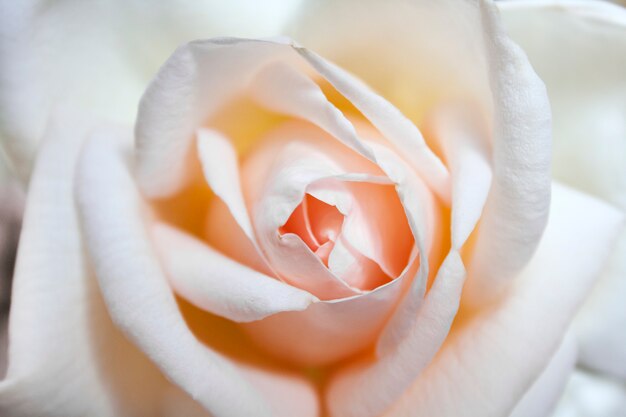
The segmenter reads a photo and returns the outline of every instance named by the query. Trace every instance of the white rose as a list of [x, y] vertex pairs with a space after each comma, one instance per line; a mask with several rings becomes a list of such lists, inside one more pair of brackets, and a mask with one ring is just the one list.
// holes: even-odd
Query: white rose
[[[60, 109], [35, 108], [43, 139], [32, 176], [17, 265], [10, 323], [9, 370], [0, 387], [0, 410], [7, 415], [115, 415], [318, 416], [325, 409], [330, 416], [457, 415], [501, 416], [548, 413], [576, 356], [574, 339], [562, 337], [603, 266], [622, 224], [622, 214], [610, 205], [561, 185], [550, 186], [551, 123], [548, 96], [521, 49], [504, 34], [496, 8], [489, 2], [438, 1], [320, 4], [293, 21], [294, 34], [308, 49], [288, 39], [215, 38], [184, 44], [167, 60], [142, 96], [135, 125], [111, 123], [134, 115], [114, 105], [115, 114], [101, 104], [117, 104], [117, 90], [79, 83], [79, 90], [69, 88]], [[8, 148], [28, 177], [29, 147], [35, 147], [41, 132], [23, 130], [30, 116], [17, 109], [7, 118]], [[10, 77], [10, 93], [2, 96], [3, 108], [19, 99], [28, 105], [58, 102], [47, 90], [33, 97]], [[10, 68], [35, 71], [29, 59]], [[127, 63], [114, 47], [103, 53]], [[120, 103], [128, 105], [135, 93], [127, 90]], [[95, 25], [95, 33], [108, 33], [109, 27]], [[506, 10], [524, 17], [525, 7]]]

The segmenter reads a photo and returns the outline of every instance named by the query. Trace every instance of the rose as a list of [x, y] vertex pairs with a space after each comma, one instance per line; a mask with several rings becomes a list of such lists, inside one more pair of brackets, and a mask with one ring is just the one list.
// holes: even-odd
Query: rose
[[[477, 7], [465, 4], [460, 15], [443, 3], [428, 20], [437, 29], [436, 16], [461, 19], [464, 34], [480, 34], [463, 39], [493, 60], [466, 61], [488, 70], [492, 85], [486, 84], [482, 70], [450, 81], [458, 93], [434, 98], [423, 122], [431, 142], [437, 137], [451, 175], [451, 191], [434, 154], [420, 144], [419, 131], [388, 103], [350, 76], [307, 50], [284, 42], [222, 40], [193, 43], [182, 47], [166, 64], [143, 98], [137, 124], [136, 170], [129, 163], [128, 129], [100, 129], [82, 144], [92, 124], [69, 113], [53, 119], [33, 177], [17, 275], [16, 301], [13, 306], [12, 363], [2, 391], [2, 405], [13, 414], [58, 412], [69, 414], [101, 414], [136, 407], [134, 413], [153, 413], [159, 406], [152, 397], [172, 390], [140, 353], [123, 354], [135, 371], [102, 370], [101, 359], [112, 352], [117, 335], [104, 316], [93, 324], [76, 312], [99, 311], [98, 294], [80, 249], [86, 248], [105, 301], [114, 321], [166, 375], [216, 415], [261, 415], [267, 404], [284, 415], [316, 415], [318, 400], [301, 375], [287, 375], [275, 366], [222, 345], [234, 339], [226, 331], [217, 338], [202, 329], [230, 327], [174, 298], [164, 279], [163, 268], [178, 294], [201, 307], [240, 322], [270, 316], [246, 326], [259, 344], [301, 363], [320, 363], [344, 357], [341, 366], [329, 378], [325, 398], [333, 415], [375, 415], [381, 412], [397, 413], [506, 415], [545, 365], [602, 262], [618, 216], [610, 208], [564, 188], [555, 188], [553, 215], [538, 253], [526, 267], [545, 221], [547, 172], [546, 97], [523, 55], [503, 36], [490, 5], [482, 5], [482, 22]], [[317, 299], [343, 297], [352, 289], [333, 281], [317, 282], [306, 276], [291, 257], [276, 256], [291, 248], [275, 244], [276, 231], [316, 246], [320, 260], [325, 258], [319, 236], [335, 243], [337, 228], [304, 228], [295, 221], [304, 209], [285, 186], [321, 174], [330, 181], [374, 181], [367, 195], [376, 195], [391, 183], [400, 191], [369, 207], [352, 194], [317, 182], [308, 199], [333, 197], [339, 211], [350, 194], [361, 211], [392, 208], [400, 200], [419, 250], [408, 253], [407, 272], [418, 255], [420, 272], [379, 287], [369, 274], [347, 274], [357, 289], [377, 288], [352, 300], [321, 302]], [[209, 225], [223, 225], [231, 236], [212, 236], [211, 242], [239, 262], [232, 262], [180, 231], [184, 227], [194, 231], [193, 207], [203, 200], [194, 184], [176, 198], [156, 203], [155, 197], [176, 192], [194, 172], [184, 163], [190, 135], [219, 106], [221, 124], [236, 110], [247, 110], [247, 121], [260, 114], [238, 102], [228, 109], [221, 96], [201, 94], [212, 82], [230, 92], [240, 86], [245, 71], [254, 71], [253, 98], [277, 112], [307, 117], [354, 148], [347, 156], [342, 145], [326, 144], [323, 133], [297, 124], [270, 132], [274, 139], [250, 152], [240, 176], [244, 184], [269, 183], [265, 188], [249, 187], [243, 199], [231, 185], [237, 174], [224, 130], [236, 138], [236, 129], [218, 126], [223, 134], [202, 130], [196, 136], [205, 176], [218, 198], [225, 201], [245, 232], [254, 225], [259, 247], [289, 286], [262, 275], [264, 266], [243, 258], [246, 240], [235, 240], [237, 227], [224, 221], [219, 205], [213, 204]], [[358, 113], [347, 119], [331, 107], [309, 79], [307, 62], [376, 127], [363, 126]], [[25, 332], [42, 318], [65, 319], [46, 329], [58, 343], [50, 353], [62, 366], [33, 364], [40, 335]], [[372, 341], [367, 326], [385, 314], [371, 309], [386, 304], [397, 309], [377, 341], [376, 351], [357, 362], [345, 357]], [[327, 337], [332, 348], [308, 350], [302, 340], [261, 339], [277, 328], [303, 332], [302, 337], [328, 334], [338, 322], [340, 331]], [[129, 401], [123, 382], [148, 371], [154, 385], [141, 390], [151, 401]], [[87, 401], [65, 400], [62, 393], [45, 384], [45, 375], [58, 371]], [[332, 226], [338, 212], [313, 200], [310, 221]], [[464, 248], [463, 259], [456, 253], [472, 230], [491, 184], [490, 196], [473, 244]], [[249, 175], [267, 167], [276, 148], [286, 155], [278, 175]], [[462, 299], [468, 306], [456, 315], [464, 273], [461, 260], [469, 264], [469, 278]], [[590, 255], [565, 262], [554, 254], [566, 248]], [[549, 295], [562, 288], [566, 273], [570, 290], [556, 306]], [[368, 216], [352, 216], [360, 231], [376, 226]], [[60, 229], [74, 231], [52, 247], [50, 230]], [[452, 206], [451, 242], [445, 242], [446, 229], [446, 206]], [[350, 113], [328, 85], [323, 85], [333, 104]], [[577, 237], [594, 236], [587, 241], [570, 239], [569, 222], [575, 220]], [[314, 264], [301, 244], [299, 250], [286, 253]], [[393, 288], [408, 285], [403, 303], [393, 297]], [[82, 331], [88, 324], [105, 334], [104, 341]], [[444, 53], [430, 64], [438, 72], [449, 57]], [[53, 291], [50, 277], [63, 277], [62, 291]], [[528, 136], [521, 148], [510, 148], [520, 132]], [[230, 280], [217, 280], [218, 274], [199, 275], [217, 267]], [[542, 406], [550, 402], [529, 394], [523, 399]], [[360, 177], [343, 173], [344, 166], [359, 167]], [[32, 302], [55, 293], [57, 304]], [[259, 67], [259, 55], [271, 56], [271, 65]], [[78, 214], [72, 203], [72, 187], [77, 187]], [[427, 263], [433, 275], [425, 297]], [[156, 217], [181, 227], [156, 226]], [[69, 334], [63, 327], [69, 317], [76, 321]], [[77, 167], [57, 162], [66, 158], [79, 160]], [[175, 390], [173, 396], [185, 405], [189, 398]], [[499, 256], [484, 262], [485, 247]], [[479, 396], [486, 391], [496, 395], [489, 402]], [[441, 266], [439, 246], [449, 253]], [[535, 343], [531, 350], [519, 342], [530, 339]], [[377, 242], [367, 235], [357, 245]], [[511, 362], [524, 358], [524, 370]], [[543, 328], [535, 329], [536, 318], [541, 316]], [[448, 327], [456, 316], [453, 332], [447, 336]], [[402, 229], [402, 211], [394, 220]], [[200, 345], [188, 330], [211, 347]], [[493, 148], [481, 139], [492, 136]], [[323, 155], [302, 153], [303, 147]], [[370, 264], [359, 258], [357, 268]], [[399, 76], [403, 66], [391, 66]], [[134, 349], [124, 344], [118, 353]], [[372, 305], [375, 294], [384, 300]], [[61, 256], [68, 264], [53, 263]], [[349, 36], [337, 38], [349, 45]], [[288, 308], [295, 313], [275, 313]]]

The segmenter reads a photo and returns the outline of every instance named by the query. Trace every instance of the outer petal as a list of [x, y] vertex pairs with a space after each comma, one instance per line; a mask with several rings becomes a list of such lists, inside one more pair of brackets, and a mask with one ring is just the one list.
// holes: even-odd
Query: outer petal
[[170, 398], [177, 397], [177, 404], [193, 409], [193, 400], [169, 383], [151, 363], [114, 328], [99, 297], [97, 283], [86, 267], [73, 198], [73, 183], [74, 163], [83, 135], [90, 126], [84, 119], [65, 114], [48, 126], [46, 140], [39, 157], [30, 187], [14, 280], [10, 320], [10, 361], [7, 377], [0, 382], [0, 414], [8, 416], [136, 416], [161, 414], [170, 405]]
[[[527, 389], [546, 367], [574, 315], [606, 261], [608, 250], [613, 245], [617, 231], [623, 222], [623, 216], [612, 207], [581, 193], [556, 185], [554, 189], [550, 220], [537, 252], [521, 277], [501, 301], [475, 314], [461, 312], [458, 323], [436, 358], [402, 399], [387, 415], [440, 416], [477, 415], [486, 417], [508, 415]], [[564, 253], [568, 255], [568, 262], [561, 261]]]
[[[612, 203], [626, 212], [626, 80], [626, 10], [600, 1], [537, 1], [500, 3], [503, 20], [510, 34], [525, 50], [534, 66], [546, 84], [553, 108], [554, 122], [554, 174], [557, 179]], [[623, 332], [615, 332], [619, 328], [626, 328], [626, 310], [623, 306], [626, 295], [626, 230], [622, 235], [602, 278], [579, 315], [577, 330], [581, 339], [580, 359], [586, 366], [626, 378], [626, 340]]]
[[515, 277], [531, 257], [538, 243], [546, 223], [550, 201], [550, 176], [551, 122], [549, 101], [543, 84], [530, 65], [521, 49], [504, 34], [495, 7], [485, 2], [481, 2], [482, 18], [484, 22], [494, 109], [493, 166], [493, 182], [483, 214], [471, 264], [468, 270], [469, 278], [464, 294], [467, 302], [474, 304], [490, 300], [501, 293], [505, 284]]
[[561, 396], [569, 379], [575, 368], [577, 357], [577, 343], [573, 334], [568, 332], [547, 366], [541, 374], [517, 404], [509, 417], [536, 417], [549, 416], [554, 409], [558, 400]]
[[568, 382], [565, 392], [552, 417], [626, 417], [626, 388], [623, 382], [609, 378], [604, 377], [582, 370], [577, 370], [573, 374]]
[[86, 145], [80, 161], [77, 194], [87, 242], [107, 306], [115, 323], [145, 352], [170, 379], [189, 393], [214, 416], [267, 416], [316, 415], [318, 407], [316, 396], [311, 387], [299, 377], [274, 371], [243, 367], [201, 343], [192, 333], [183, 318], [153, 249], [144, 223], [147, 212], [127, 165], [131, 141], [129, 131], [113, 131], [100, 132]]
[[158, 67], [178, 44], [191, 39], [221, 35], [256, 36], [275, 35], [301, 0], [255, 2], [247, 0], [196, 2], [192, 0], [180, 0], [156, 4], [140, 1], [116, 1], [88, 3], [77, 1], [50, 4], [44, 1], [28, 0], [17, 2], [8, 1], [0, 3], [0, 131], [8, 151], [24, 179], [28, 176], [37, 145], [42, 135], [52, 105], [60, 101], [69, 102], [78, 107], [88, 107], [102, 116], [131, 123], [135, 116], [136, 106], [146, 84]]

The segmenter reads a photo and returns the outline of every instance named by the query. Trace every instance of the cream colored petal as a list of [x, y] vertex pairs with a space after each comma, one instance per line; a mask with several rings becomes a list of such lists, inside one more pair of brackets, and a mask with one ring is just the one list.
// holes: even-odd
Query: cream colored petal
[[84, 136], [92, 126], [91, 120], [68, 110], [57, 113], [46, 129], [47, 133], [31, 181], [14, 281], [10, 318], [10, 361], [7, 375], [0, 382], [0, 414], [7, 416], [46, 416], [81, 417], [86, 415], [100, 417], [158, 415], [169, 406], [169, 398], [176, 395], [179, 404], [188, 407], [196, 402], [170, 383], [113, 325], [100, 298], [97, 282], [87, 266], [73, 196], [74, 164]]
[[[186, 391], [214, 416], [292, 416], [296, 406], [298, 415], [313, 416], [317, 415], [317, 399], [313, 388], [301, 377], [283, 374], [278, 371], [244, 367], [200, 342], [194, 335], [183, 318], [152, 245], [146, 225], [152, 221], [128, 167], [131, 145], [130, 131], [122, 130], [104, 130], [95, 134], [84, 148], [78, 168], [77, 198], [87, 244], [105, 302], [114, 322], [162, 371], [171, 380]], [[283, 396], [294, 400], [289, 402], [283, 401]]]
[[[524, 49], [533, 65], [546, 84], [553, 109], [554, 129], [554, 147], [553, 170], [554, 176], [565, 183], [608, 201], [626, 211], [626, 103], [626, 9], [599, 1], [536, 1], [504, 3], [500, 4], [504, 24], [510, 34]], [[616, 328], [626, 328], [626, 311], [623, 307], [626, 294], [626, 234], [624, 231], [603, 275], [580, 313], [577, 328], [581, 340], [580, 359], [583, 365], [626, 379], [626, 340]]]
[[[603, 266], [616, 237], [616, 230], [624, 220], [622, 214], [610, 206], [589, 196], [555, 184], [549, 223], [538, 250], [531, 261], [501, 301], [472, 315], [466, 311], [461, 311], [457, 323], [440, 352], [388, 415], [435, 416], [481, 415], [486, 417], [508, 415], [532, 384], [547, 366], [580, 305], [585, 298]], [[568, 262], [563, 262], [563, 256], [567, 256]]]
[[484, 210], [471, 262], [468, 267], [468, 282], [464, 292], [465, 301], [476, 305], [496, 298], [525, 265], [533, 254], [546, 224], [550, 200], [551, 119], [550, 106], [544, 85], [530, 65], [523, 51], [505, 35], [501, 27], [496, 7], [488, 2], [481, 2], [481, 8], [490, 67], [489, 71], [494, 105], [493, 156], [493, 181]]

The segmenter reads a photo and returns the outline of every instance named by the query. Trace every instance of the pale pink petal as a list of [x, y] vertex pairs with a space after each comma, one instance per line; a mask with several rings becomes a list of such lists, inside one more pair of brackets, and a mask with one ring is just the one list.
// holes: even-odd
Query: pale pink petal
[[[608, 250], [614, 243], [616, 231], [623, 221], [623, 215], [610, 206], [591, 197], [555, 184], [549, 223], [538, 250], [529, 264], [500, 301], [477, 313], [461, 312], [458, 325], [428, 368], [419, 376], [410, 389], [387, 415], [440, 416], [477, 415], [487, 417], [508, 415], [531, 385], [546, 368], [570, 324], [577, 309], [586, 296], [607, 258]], [[563, 256], [567, 256], [567, 262], [563, 262]]]
[[[368, 291], [383, 285], [392, 280], [395, 276], [389, 275], [382, 270], [379, 264], [364, 255], [358, 250], [351, 246], [343, 234], [335, 244], [333, 249], [329, 256], [329, 269], [348, 283], [348, 285]], [[407, 264], [408, 256], [405, 261], [405, 265], [409, 265]]]
[[196, 306], [219, 315], [238, 322], [257, 320], [282, 311], [302, 311], [317, 299], [307, 292], [285, 284], [274, 278], [255, 271], [228, 258], [195, 238], [165, 224], [154, 224], [152, 234], [156, 248], [174, 290]]
[[[252, 213], [259, 246], [270, 263], [282, 279], [308, 291], [322, 299], [328, 299], [348, 297], [359, 293], [330, 272], [323, 263], [304, 242], [301, 238], [294, 234], [276, 234], [277, 230], [284, 225], [303, 199], [307, 186], [322, 179], [347, 173], [340, 166], [318, 148], [298, 141], [293, 141], [285, 146], [278, 155], [274, 155], [273, 169], [261, 186], [262, 194], [259, 201], [249, 207]], [[244, 166], [244, 177], [259, 175], [256, 170]], [[257, 166], [253, 160], [250, 167]]]
[[281, 360], [307, 366], [326, 365], [353, 355], [372, 345], [391, 314], [400, 296], [405, 290], [411, 276], [415, 275], [415, 267], [399, 278], [381, 287], [362, 295], [340, 300], [323, 301], [312, 304], [305, 310], [279, 313], [258, 321], [242, 324], [255, 342]]
[[431, 255], [440, 248], [434, 248], [435, 233], [447, 234], [447, 231], [436, 231], [441, 225], [438, 211], [439, 207], [432, 194], [426, 185], [410, 166], [405, 162], [393, 151], [379, 144], [371, 143], [376, 153], [379, 164], [389, 177], [397, 183], [398, 194], [404, 208], [405, 214], [414, 238], [420, 264], [418, 274], [414, 277], [408, 294], [404, 298], [386, 327], [377, 344], [377, 355], [382, 356], [394, 353], [401, 342], [411, 330], [414, 322], [417, 318], [417, 313], [422, 304], [426, 287], [426, 281], [431, 273], [429, 264]]
[[[436, 277], [434, 284], [423, 303], [418, 302], [419, 296], [415, 294], [405, 299], [383, 334], [378, 344], [378, 358], [370, 363], [359, 364], [343, 373], [339, 373], [331, 383], [328, 394], [330, 408], [339, 416], [375, 416], [394, 403], [430, 361], [445, 338], [458, 308], [461, 290], [465, 276], [465, 270], [457, 249], [453, 249], [447, 256]], [[531, 156], [539, 157], [540, 161], [537, 175], [530, 179], [541, 185], [550, 177], [543, 147], [540, 154]], [[525, 215], [531, 216], [534, 208], [541, 214], [547, 206], [548, 200], [546, 196], [531, 196], [540, 199], [537, 208], [531, 207]], [[517, 55], [501, 50], [501, 55], [518, 63], [524, 68], [525, 61]], [[462, 235], [456, 229], [461, 227], [465, 230], [464, 234], [473, 227], [473, 221], [467, 225], [456, 221], [452, 236]], [[466, 204], [472, 205], [472, 199], [463, 198], [458, 200], [456, 210], [463, 212]], [[540, 224], [534, 235], [541, 234], [543, 225], [541, 217]], [[545, 120], [545, 113], [538, 107], [535, 111]], [[526, 75], [532, 79], [537, 76], [527, 70]], [[501, 149], [495, 153], [501, 152], [510, 157], [516, 153], [507, 153]], [[503, 208], [503, 218], [512, 213]], [[539, 136], [541, 146], [546, 145], [542, 140], [547, 138]], [[493, 35], [500, 41], [499, 34], [488, 32]], [[499, 74], [500, 69], [493, 68], [494, 74]], [[539, 99], [545, 99], [545, 95], [539, 95]], [[533, 229], [527, 232], [533, 237]], [[483, 177], [482, 184], [484, 191], [485, 182]], [[519, 233], [526, 231], [518, 228]], [[511, 112], [518, 111], [514, 107]], [[526, 174], [519, 170], [518, 174]], [[481, 204], [473, 204], [475, 208]], [[509, 74], [507, 81], [513, 75]], [[404, 206], [411, 207], [411, 203]]]
[[[175, 383], [186, 391], [214, 416], [287, 416], [293, 413], [292, 405], [277, 400], [283, 396], [295, 398], [300, 406], [299, 415], [317, 415], [315, 393], [308, 383], [299, 377], [258, 370], [251, 371], [257, 377], [249, 378], [246, 370], [230, 359], [202, 344], [190, 330], [183, 318], [152, 246], [145, 223], [151, 220], [128, 167], [131, 139], [128, 131], [107, 130], [95, 134], [85, 147], [80, 160], [77, 195], [87, 243], [107, 307], [114, 321], [139, 348]], [[292, 381], [285, 385], [273, 383], [276, 378]], [[264, 394], [269, 390], [273, 395]]]
[[[206, 233], [214, 241], [220, 237], [219, 247], [231, 247], [231, 243], [236, 247], [234, 259], [241, 260], [245, 258], [246, 264], [267, 273], [271, 271], [257, 245], [250, 219], [243, 197], [239, 173], [239, 165], [237, 155], [230, 141], [217, 131], [202, 128], [197, 131], [197, 150], [203, 173], [208, 185], [221, 201], [223, 205], [216, 201], [211, 202], [209, 209], [210, 215]], [[230, 218], [223, 219], [223, 217], [231, 217], [244, 234], [248, 241], [243, 243], [239, 237], [240, 231], [228, 226], [231, 222]], [[229, 213], [224, 213], [222, 209], [224, 204], [227, 208]], [[213, 223], [218, 217], [222, 217], [217, 224]], [[223, 237], [223, 234], [231, 234], [236, 236]], [[218, 227], [220, 231], [210, 230]]]
[[[343, 71], [287, 39], [259, 40], [228, 38], [218, 38], [210, 40], [197, 41], [182, 46], [170, 57], [144, 95], [140, 103], [136, 129], [138, 170], [139, 181], [143, 191], [153, 197], [171, 195], [184, 184], [188, 175], [187, 162], [193, 153], [191, 143], [194, 132], [227, 102], [254, 86], [256, 77], [261, 76], [256, 93], [259, 99], [273, 108], [314, 121], [345, 143], [359, 150], [371, 159], [372, 155], [356, 137], [350, 124], [304, 76], [297, 74], [296, 69], [304, 74], [311, 73], [311, 66], [318, 71], [361, 110], [386, 138], [401, 148], [425, 179], [444, 199], [448, 192], [448, 174], [445, 167], [426, 145], [418, 129], [389, 103]], [[287, 81], [299, 88], [292, 90], [286, 87]], [[273, 97], [277, 89], [282, 85], [281, 96]], [[281, 71], [282, 78], [272, 74], [272, 70]], [[297, 100], [298, 107], [290, 108]]]
[[414, 240], [407, 219], [403, 205], [395, 188], [391, 186], [383, 186], [360, 182], [355, 182], [346, 185], [355, 202], [344, 224], [342, 237], [360, 253], [369, 259], [377, 263], [387, 275], [394, 278], [400, 275], [409, 262], [411, 250], [414, 246]]
[[319, 126], [331, 135], [370, 160], [375, 160], [372, 150], [359, 139], [353, 126], [337, 108], [327, 100], [319, 86], [304, 74], [283, 63], [277, 63], [269, 66], [258, 74], [253, 84], [251, 93], [255, 99], [271, 110], [307, 120]]
[[[406, 307], [401, 312], [401, 319], [386, 328], [385, 333], [379, 342], [378, 358], [357, 363], [340, 371], [331, 379], [326, 396], [331, 415], [342, 417], [372, 417], [379, 416], [392, 405], [411, 384], [422, 369], [427, 366], [445, 339], [457, 310], [465, 275], [465, 271], [459, 253], [450, 253], [440, 268], [432, 287], [423, 302], [405, 302]], [[424, 290], [425, 278], [419, 275], [414, 280], [423, 284], [415, 286], [421, 290], [414, 290], [414, 298], [419, 299]], [[415, 319], [409, 320], [409, 311], [414, 311]]]
[[444, 201], [449, 199], [449, 175], [446, 168], [439, 159], [426, 144], [419, 129], [395, 107], [381, 96], [375, 93], [359, 80], [339, 67], [325, 60], [313, 52], [301, 47], [296, 47], [297, 51], [325, 78], [357, 108], [398, 150], [422, 176], [424, 180]]
[[228, 207], [219, 199], [213, 199], [210, 203], [207, 211], [206, 226], [204, 236], [208, 244], [230, 258], [248, 267], [267, 275], [273, 276], [273, 273], [265, 261], [260, 255], [255, 243], [246, 235], [233, 217]]
[[523, 51], [506, 36], [502, 29], [495, 6], [481, 1], [481, 9], [494, 105], [493, 170], [493, 181], [482, 218], [472, 260], [468, 268], [468, 282], [464, 294], [467, 302], [477, 304], [492, 299], [503, 291], [504, 286], [511, 281], [530, 259], [539, 241], [547, 220], [550, 198], [551, 121], [549, 103], [545, 87], [530, 65]]

